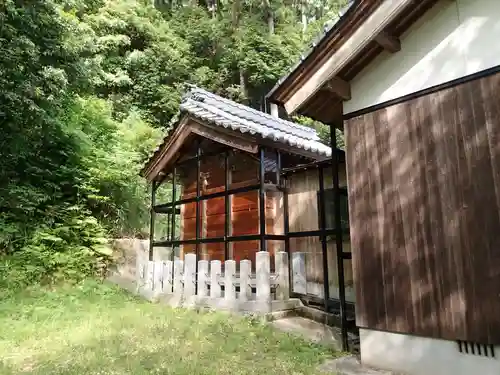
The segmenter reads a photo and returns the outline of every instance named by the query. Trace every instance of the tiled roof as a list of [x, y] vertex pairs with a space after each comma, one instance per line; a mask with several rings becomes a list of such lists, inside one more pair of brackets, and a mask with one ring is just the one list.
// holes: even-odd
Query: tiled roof
[[[295, 148], [305, 150], [317, 154], [318, 158], [331, 156], [331, 148], [321, 143], [318, 134], [314, 129], [275, 117], [265, 113], [214, 94], [192, 85], [190, 91], [183, 96], [179, 109], [180, 115], [188, 115], [201, 120], [206, 123], [259, 137], [269, 139], [277, 143], [285, 144]], [[141, 174], [145, 171], [158, 154], [162, 148], [168, 141], [175, 128], [174, 125], [160, 144], [152, 154], [142, 169]]]
[[273, 141], [315, 153], [319, 156], [331, 156], [331, 148], [321, 143], [318, 135], [314, 129], [275, 117], [265, 113], [214, 94], [202, 89], [193, 86], [189, 92], [184, 96], [180, 106], [180, 111], [214, 125], [272, 140]]

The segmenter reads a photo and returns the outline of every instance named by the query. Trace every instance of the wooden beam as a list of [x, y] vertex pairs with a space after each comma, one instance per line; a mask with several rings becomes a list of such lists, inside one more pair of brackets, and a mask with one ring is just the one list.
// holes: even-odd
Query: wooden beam
[[350, 100], [351, 98], [351, 88], [349, 83], [345, 81], [338, 77], [334, 77], [328, 81], [325, 85], [324, 88], [329, 91], [335, 94], [344, 100]]
[[192, 123], [190, 123], [190, 130], [194, 133], [205, 138], [212, 140], [218, 143], [223, 144], [231, 148], [237, 149], [249, 153], [257, 153], [258, 149], [258, 145], [254, 139], [245, 137], [244, 135], [240, 136], [233, 131], [228, 131], [220, 127], [204, 124], [194, 119]]
[[383, 31], [377, 35], [373, 40], [386, 50], [391, 53], [395, 53], [400, 51], [401, 49], [401, 44], [400, 39], [391, 35], [385, 31]]
[[383, 0], [379, 6], [342, 46], [331, 56], [325, 62], [322, 66], [317, 67], [315, 72], [311, 76], [291, 97], [284, 105], [286, 110], [290, 114], [294, 113], [319, 90], [321, 89], [326, 82], [336, 75], [359, 53], [381, 32], [409, 6], [414, 4], [414, 0]]

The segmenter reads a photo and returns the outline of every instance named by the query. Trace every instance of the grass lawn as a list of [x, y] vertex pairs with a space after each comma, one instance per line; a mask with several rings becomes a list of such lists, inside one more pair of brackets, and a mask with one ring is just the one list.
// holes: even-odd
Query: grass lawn
[[318, 364], [332, 353], [326, 349], [276, 331], [265, 324], [220, 313], [201, 313], [180, 309], [174, 309], [140, 300], [113, 286], [93, 281], [88, 281], [79, 285], [57, 287], [49, 290], [40, 288], [20, 293], [0, 292], [0, 375], [34, 374], [43, 375], [70, 374], [184, 374], [188, 375], [209, 374], [256, 374], [260, 375], [283, 374], [291, 375], [306, 374], [318, 374], [315, 369]]

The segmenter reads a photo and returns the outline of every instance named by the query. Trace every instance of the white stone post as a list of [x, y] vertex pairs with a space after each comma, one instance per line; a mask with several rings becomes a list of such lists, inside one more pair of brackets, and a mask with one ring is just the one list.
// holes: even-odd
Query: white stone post
[[163, 261], [155, 261], [153, 264], [154, 269], [153, 282], [153, 286], [154, 296], [157, 296], [163, 293], [163, 285], [164, 287], [163, 279], [164, 275], [163, 274]]
[[173, 292], [173, 261], [169, 260], [170, 261], [165, 261], [163, 265], [163, 293], [168, 294], [172, 294]]
[[190, 303], [196, 292], [196, 264], [197, 260], [196, 258], [196, 254], [190, 253], [185, 255], [184, 274], [184, 298]]
[[242, 301], [248, 301], [251, 295], [251, 287], [250, 283], [251, 271], [251, 260], [242, 260], [240, 263], [240, 290], [239, 299]]
[[257, 301], [262, 302], [270, 302], [271, 298], [270, 268], [270, 256], [269, 252], [264, 251], [260, 251], [256, 253], [256, 297]]
[[218, 279], [221, 273], [221, 261], [217, 260], [213, 260], [211, 261], [210, 270], [210, 297], [213, 298], [220, 298], [221, 296], [221, 288], [219, 284]]
[[143, 288], [145, 283], [147, 261], [146, 254], [142, 249], [138, 249], [136, 252], [136, 267], [135, 271], [136, 281], [136, 286], [137, 290], [139, 290]]
[[289, 267], [288, 254], [285, 252], [276, 252], [275, 257], [275, 269], [277, 277], [276, 298], [279, 300], [289, 300]]
[[293, 252], [292, 255], [292, 291], [299, 294], [307, 294], [306, 268], [305, 253], [301, 252]]
[[225, 292], [224, 296], [225, 300], [228, 304], [234, 303], [236, 299], [236, 262], [233, 260], [225, 260], [225, 273], [224, 278]]
[[209, 262], [206, 260], [202, 260], [198, 261], [198, 286], [197, 295], [200, 297], [208, 297], [208, 292], [209, 270]]
[[174, 270], [173, 291], [174, 295], [179, 301], [182, 297], [183, 291], [183, 272], [184, 262], [181, 260], [177, 260], [175, 261], [174, 262]]
[[147, 263], [146, 272], [145, 285], [145, 289], [147, 293], [151, 293], [153, 291], [154, 281], [154, 262], [152, 261], [148, 261]]

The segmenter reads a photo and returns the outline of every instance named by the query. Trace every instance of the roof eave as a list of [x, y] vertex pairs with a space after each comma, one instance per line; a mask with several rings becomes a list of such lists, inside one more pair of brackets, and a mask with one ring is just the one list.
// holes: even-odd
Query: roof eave
[[336, 23], [332, 25], [320, 39], [306, 52], [298, 62], [293, 65], [289, 72], [279, 79], [272, 89], [265, 96], [266, 100], [279, 105], [284, 105], [284, 101], [280, 96], [283, 90], [294, 83], [293, 79], [300, 69], [305, 69], [305, 65], [309, 64], [321, 50], [331, 39], [346, 23], [350, 16], [355, 12], [357, 5], [363, 0], [354, 0], [350, 5], [340, 16]]

